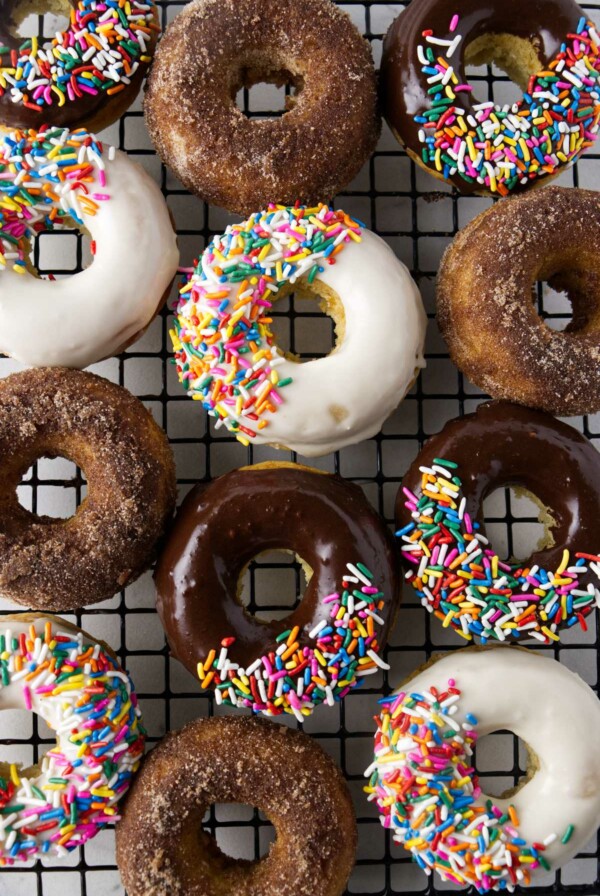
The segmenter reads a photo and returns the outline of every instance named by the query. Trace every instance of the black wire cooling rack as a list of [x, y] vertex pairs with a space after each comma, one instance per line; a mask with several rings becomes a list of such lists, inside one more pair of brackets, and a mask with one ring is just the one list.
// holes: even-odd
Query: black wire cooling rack
[[[430, 320], [427, 345], [427, 367], [409, 395], [376, 438], [309, 463], [358, 482], [377, 509], [391, 525], [394, 499], [403, 473], [427, 436], [439, 430], [446, 420], [474, 409], [483, 397], [452, 365], [434, 322], [434, 279], [442, 252], [458, 229], [490, 204], [488, 200], [458, 196], [412, 164], [385, 127], [378, 149], [352, 184], [335, 201], [385, 238], [419, 281]], [[339, 762], [353, 793], [359, 829], [358, 860], [347, 893], [380, 896], [436, 894], [456, 888], [425, 876], [380, 826], [375, 811], [362, 794], [363, 770], [370, 763], [377, 699], [399, 685], [405, 675], [437, 651], [461, 648], [464, 642], [432, 620], [407, 591], [386, 655], [392, 668], [333, 708], [320, 707], [303, 727]], [[169, 313], [165, 310], [139, 342], [123, 355], [91, 368], [136, 393], [168, 432], [177, 462], [181, 496], [195, 483], [219, 475], [235, 467], [272, 458], [302, 460], [293, 454], [243, 446], [209, 426], [203, 411], [183, 394], [169, 360]], [[167, 732], [194, 718], [223, 712], [169, 654], [155, 610], [150, 572], [123, 593], [103, 604], [75, 612], [70, 619], [110, 643], [134, 677], [152, 746]], [[123, 896], [114, 860], [114, 833], [108, 829], [62, 863], [0, 870], [0, 896]], [[160, 184], [176, 221], [184, 265], [200, 252], [211, 234], [223, 230], [231, 217], [191, 197], [157, 159], [146, 131], [139, 99], [121, 121], [101, 135], [142, 164]], [[71, 516], [85, 493], [85, 476], [66, 460], [39, 459], [20, 486], [21, 502], [35, 512]], [[260, 558], [249, 571], [244, 592], [249, 612], [285, 615], [297, 604], [303, 580], [298, 564], [281, 555]], [[253, 807], [215, 806], [203, 822], [224, 850], [242, 859], [263, 855], [274, 834], [270, 823]], [[534, 505], [504, 489], [487, 500], [487, 529], [500, 552], [526, 556], [540, 532]], [[328, 353], [333, 343], [332, 323], [313, 306], [292, 296], [276, 305], [276, 330], [280, 343], [306, 359]], [[505, 732], [481, 740], [476, 761], [487, 790], [496, 794], [513, 785], [524, 771], [524, 753], [515, 737]], [[0, 758], [30, 764], [53, 742], [51, 733], [36, 717], [9, 709], [1, 714]], [[529, 892], [540, 894], [563, 893], [600, 894], [597, 838], [557, 875], [547, 874]], [[81, 233], [44, 234], [36, 243], [34, 260], [41, 274], [67, 275], [81, 269], [90, 253]], [[586, 632], [570, 629], [559, 645], [538, 649], [567, 664], [597, 689], [600, 667], [594, 615]], [[383, 34], [404, 5], [365, 0], [350, 0], [342, 5], [370, 41], [378, 65]], [[239, 104], [250, 117], [282, 114], [283, 91], [269, 85], [240, 92]], [[481, 69], [470, 72], [481, 94], [505, 102], [517, 98], [516, 88], [500, 72]], [[557, 181], [565, 185], [600, 188], [599, 155], [591, 152]], [[562, 327], [569, 318], [569, 301], [538, 285], [539, 308], [551, 326]], [[600, 444], [600, 415], [568, 421]], [[163, 26], [179, 12], [183, 3], [161, 2]], [[0, 357], [0, 377], [18, 368], [12, 361]], [[600, 2], [584, 6], [593, 19], [600, 17]], [[33, 20], [33, 28], [48, 30], [48, 20]], [[16, 611], [8, 602], [0, 602], [0, 612]]]

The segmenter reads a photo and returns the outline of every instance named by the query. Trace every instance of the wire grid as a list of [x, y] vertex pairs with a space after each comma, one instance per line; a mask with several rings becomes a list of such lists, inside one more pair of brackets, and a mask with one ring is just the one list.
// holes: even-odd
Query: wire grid
[[[395, 496], [402, 476], [426, 437], [438, 431], [447, 420], [472, 410], [485, 397], [453, 367], [434, 321], [434, 279], [441, 255], [456, 231], [489, 205], [491, 200], [458, 196], [412, 164], [385, 126], [378, 149], [351, 185], [335, 201], [380, 234], [408, 266], [420, 285], [430, 320], [427, 345], [427, 367], [408, 396], [374, 439], [307, 463], [356, 481], [391, 526]], [[363, 771], [370, 761], [377, 699], [400, 685], [403, 677], [437, 651], [459, 649], [464, 643], [428, 615], [408, 590], [385, 655], [392, 669], [371, 678], [366, 686], [333, 708], [319, 707], [303, 727], [340, 763], [353, 794], [359, 830], [358, 858], [347, 894], [436, 894], [457, 888], [423, 874], [380, 826], [376, 813], [362, 793]], [[303, 461], [299, 456], [264, 448], [244, 448], [221, 430], [215, 432], [201, 409], [184, 395], [169, 361], [168, 338], [170, 315], [166, 309], [128, 353], [90, 368], [136, 393], [169, 434], [176, 460], [181, 497], [197, 482], [219, 475], [240, 465], [272, 459]], [[111, 644], [135, 680], [152, 747], [167, 732], [196, 717], [222, 713], [176, 660], [171, 658], [155, 611], [151, 572], [105, 603], [74, 612], [69, 618]], [[107, 829], [61, 864], [42, 862], [32, 867], [4, 869], [0, 874], [0, 896], [123, 896], [114, 859], [114, 833]], [[234, 218], [193, 198], [155, 156], [144, 125], [140, 97], [120, 122], [101, 135], [143, 165], [161, 186], [177, 225], [183, 264], [190, 264], [212, 233], [221, 231]], [[66, 459], [39, 459], [18, 490], [23, 504], [35, 512], [71, 516], [86, 492], [83, 474]], [[244, 595], [250, 612], [285, 615], [297, 604], [303, 583], [297, 562], [276, 554], [260, 558], [246, 578]], [[487, 529], [500, 553], [527, 556], [539, 534], [535, 505], [505, 489], [491, 496], [486, 506]], [[264, 853], [274, 834], [269, 822], [253, 807], [215, 806], [203, 823], [229, 854], [252, 859]], [[305, 358], [328, 353], [333, 341], [331, 323], [313, 307], [291, 296], [275, 305], [275, 328], [282, 345]], [[525, 753], [515, 736], [505, 732], [481, 739], [476, 762], [487, 790], [498, 794], [518, 780], [526, 765]], [[2, 716], [0, 757], [10, 761], [34, 762], [54, 742], [50, 730], [33, 715], [7, 709]], [[540, 875], [531, 893], [578, 893], [590, 896], [600, 893], [596, 836], [583, 853], [557, 873]], [[69, 275], [89, 261], [89, 243], [80, 233], [62, 233], [38, 237], [33, 258], [41, 274]], [[561, 660], [597, 689], [599, 670], [595, 618], [591, 616], [587, 632], [571, 628], [557, 646], [535, 649]], [[378, 66], [383, 34], [404, 5], [365, 0], [350, 0], [342, 5], [371, 42]], [[271, 85], [240, 91], [239, 104], [250, 117], [281, 114], [283, 92]], [[469, 71], [481, 94], [504, 102], [516, 99], [515, 87], [496, 70], [482, 69]], [[600, 187], [599, 154], [591, 152], [557, 181], [567, 186]], [[562, 327], [569, 318], [569, 302], [538, 284], [538, 307], [551, 326]], [[568, 421], [600, 444], [600, 414]], [[184, 3], [160, 2], [163, 25], [172, 20]], [[0, 357], [0, 376], [20, 368], [14, 361]], [[583, 6], [593, 18], [600, 18], [600, 0]], [[0, 612], [15, 612], [14, 605], [0, 601]], [[52, 32], [47, 17], [35, 26]]]

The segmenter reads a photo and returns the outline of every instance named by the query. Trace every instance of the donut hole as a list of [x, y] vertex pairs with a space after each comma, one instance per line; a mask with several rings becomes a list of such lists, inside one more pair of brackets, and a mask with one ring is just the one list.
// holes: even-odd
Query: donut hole
[[538, 769], [536, 756], [528, 744], [511, 731], [500, 729], [479, 737], [476, 743], [474, 754], [474, 766], [477, 772], [482, 790], [486, 796], [502, 799], [511, 799], [531, 778]]
[[29, 245], [28, 268], [33, 275], [43, 279], [58, 280], [72, 275], [81, 271], [92, 263], [93, 256], [91, 250], [91, 238], [89, 232], [83, 228], [79, 230], [72, 221], [72, 226], [64, 225], [58, 225], [53, 231], [44, 231], [37, 235]]
[[294, 107], [304, 86], [303, 76], [299, 73], [293, 73], [285, 67], [274, 67], [259, 59], [255, 60], [249, 59], [238, 70], [233, 90], [237, 107], [240, 113], [253, 120], [280, 118]]
[[286, 549], [261, 552], [247, 565], [240, 578], [238, 589], [238, 599], [247, 612], [260, 622], [267, 623], [285, 619], [294, 612], [303, 600], [304, 593], [313, 573], [311, 568], [301, 557]]
[[539, 316], [547, 327], [555, 331], [573, 330], [573, 305], [566, 290], [555, 290], [547, 281], [537, 281], [533, 289], [533, 300]]
[[56, 739], [55, 735], [40, 716], [24, 708], [5, 707], [0, 705], [1, 718], [3, 730], [10, 731], [10, 737], [0, 737], [0, 776], [6, 780], [10, 780], [11, 766], [16, 764], [20, 777], [33, 778], [39, 774], [38, 763], [45, 752], [56, 744]]
[[596, 334], [600, 325], [600, 288], [596, 271], [597, 261], [593, 256], [584, 254], [578, 258], [573, 258], [570, 252], [561, 258], [551, 258], [545, 261], [532, 288], [532, 299], [538, 315], [548, 328], [555, 330], [563, 330], [574, 335]]
[[551, 531], [554, 524], [551, 512], [533, 493], [521, 487], [506, 485], [494, 489], [484, 500], [483, 507], [486, 535], [490, 541], [492, 547], [503, 561], [523, 561], [537, 551], [552, 547], [555, 543]]
[[56, 457], [41, 456], [26, 472], [17, 488], [17, 496], [19, 503], [24, 509], [37, 516], [59, 519], [70, 519], [75, 515], [87, 493], [87, 481], [83, 470], [72, 461], [62, 456]]
[[219, 803], [211, 806], [202, 820], [201, 838], [208, 848], [208, 853], [219, 859], [256, 862], [265, 857], [276, 838], [275, 828], [268, 818], [253, 805], [237, 803]]
[[343, 341], [345, 330], [345, 317], [343, 304], [337, 293], [321, 281], [316, 279], [312, 284], [300, 279], [291, 289], [282, 289], [275, 302], [272, 314], [273, 320], [272, 329], [275, 335], [278, 346], [290, 361], [297, 363], [304, 363], [328, 356], [337, 350]]
[[[522, 99], [522, 94], [527, 88], [530, 77], [543, 67], [536, 48], [531, 41], [514, 35], [502, 33], [498, 34], [486, 33], [475, 38], [466, 45], [464, 53], [465, 74], [469, 83], [476, 82], [478, 99], [484, 101], [492, 98], [500, 104], [512, 104]], [[489, 68], [493, 65], [508, 76], [509, 81], [499, 79], [490, 73]]]
[[70, 21], [71, 6], [67, 0], [18, 0], [14, 5], [11, 18], [7, 20], [5, 26], [10, 34], [16, 39], [35, 37], [41, 40], [53, 38], [57, 32], [62, 32], [67, 29]]

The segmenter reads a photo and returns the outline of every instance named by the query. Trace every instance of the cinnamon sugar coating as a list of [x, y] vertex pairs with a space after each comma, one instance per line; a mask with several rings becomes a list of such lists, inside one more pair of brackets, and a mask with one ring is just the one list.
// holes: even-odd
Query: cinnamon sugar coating
[[[172, 21], [159, 45], [147, 84], [144, 106], [147, 126], [157, 151], [188, 189], [207, 201], [241, 214], [249, 214], [271, 202], [311, 204], [331, 198], [356, 175], [375, 147], [380, 131], [375, 73], [370, 48], [346, 14], [330, 0], [305, 0], [301, 3], [247, 0], [194, 0]], [[237, 89], [263, 81], [293, 85], [298, 94], [288, 98], [286, 115], [276, 119], [250, 120], [235, 105]]]
[[[177, 733], [169, 733], [147, 757], [127, 797], [122, 820], [117, 827], [117, 863], [129, 896], [336, 896], [343, 893], [354, 863], [357, 836], [355, 816], [348, 789], [338, 768], [317, 743], [299, 731], [256, 718], [227, 716], [193, 721]], [[225, 856], [200, 824], [210, 804], [227, 802], [253, 805], [262, 810], [273, 823], [277, 836], [268, 853], [257, 862], [238, 861]]]
[[[173, 513], [176, 490], [174, 464], [167, 438], [138, 399], [122, 388], [89, 373], [68, 369], [53, 368], [30, 370], [12, 375], [0, 382], [0, 594], [16, 602], [35, 609], [62, 612], [107, 599], [146, 570], [154, 557], [156, 543]], [[40, 457], [66, 457], [81, 466], [88, 481], [88, 494], [74, 516], [66, 520], [32, 514], [18, 503], [16, 489], [28, 468]]]
[[[500, 202], [477, 217], [457, 235], [442, 259], [437, 282], [437, 318], [454, 363], [479, 387], [495, 398], [508, 399], [561, 416], [580, 415], [600, 411], [600, 193], [552, 186]], [[534, 289], [537, 280], [547, 281], [555, 290], [566, 291], [572, 305], [572, 320], [563, 332], [551, 329], [537, 313]]]

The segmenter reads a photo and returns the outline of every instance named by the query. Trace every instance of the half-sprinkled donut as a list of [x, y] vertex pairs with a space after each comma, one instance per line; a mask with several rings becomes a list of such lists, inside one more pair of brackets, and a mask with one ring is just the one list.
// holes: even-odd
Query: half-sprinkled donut
[[[271, 463], [238, 469], [192, 491], [182, 505], [156, 569], [157, 608], [174, 655], [193, 673], [198, 675], [204, 688], [214, 688], [217, 702], [272, 715], [293, 712], [300, 721], [320, 702], [332, 704], [385, 664], [380, 655], [395, 617], [399, 597], [394, 544], [383, 521], [368, 503], [361, 489], [337, 476], [290, 464]], [[297, 554], [312, 572], [300, 605], [283, 620], [264, 622], [247, 613], [238, 596], [240, 578], [250, 561], [264, 550], [285, 549]]]

